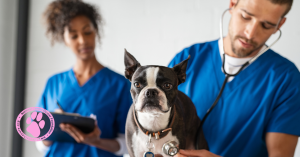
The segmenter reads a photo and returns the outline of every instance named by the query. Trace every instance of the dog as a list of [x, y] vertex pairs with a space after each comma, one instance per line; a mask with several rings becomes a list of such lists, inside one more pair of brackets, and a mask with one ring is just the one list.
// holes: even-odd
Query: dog
[[[139, 157], [146, 156], [145, 152], [151, 151], [154, 155], [159, 154], [165, 157], [169, 157], [170, 155], [165, 154], [162, 149], [163, 145], [167, 142], [172, 141], [176, 142], [179, 149], [194, 149], [197, 130], [200, 124], [200, 119], [197, 115], [195, 106], [189, 97], [177, 89], [178, 85], [186, 81], [186, 68], [190, 56], [185, 60], [171, 68], [153, 65], [141, 66], [139, 62], [125, 49], [125, 55], [124, 59], [125, 65], [125, 77], [131, 81], [131, 90], [130, 90], [133, 102], [129, 110], [126, 122], [125, 135], [128, 152], [131, 157]], [[208, 149], [208, 146], [201, 129], [201, 131], [198, 143], [202, 149]], [[146, 145], [147, 141], [154, 145], [153, 149], [149, 150], [149, 146]], [[150, 137], [151, 143], [149, 140]]]

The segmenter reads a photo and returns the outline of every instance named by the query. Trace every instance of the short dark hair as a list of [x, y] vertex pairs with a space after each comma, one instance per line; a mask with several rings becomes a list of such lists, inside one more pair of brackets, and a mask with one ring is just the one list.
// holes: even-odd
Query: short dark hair
[[[274, 4], [285, 5], [287, 5], [287, 10], [285, 12], [282, 17], [286, 16], [286, 15], [291, 9], [293, 2], [293, 0], [268, 0], [270, 1]], [[240, 0], [238, 0], [236, 4], [237, 5]]]
[[272, 3], [282, 5], [287, 5], [287, 8], [285, 12], [282, 17], [286, 16], [287, 13], [288, 15], [288, 13], [291, 9], [293, 2], [293, 0], [270, 0]]
[[74, 17], [82, 15], [87, 17], [91, 22], [97, 31], [97, 34], [100, 39], [100, 33], [102, 29], [102, 26], [103, 20], [96, 7], [92, 5], [85, 3], [80, 0], [57, 0], [49, 4], [46, 10], [43, 15], [47, 29], [46, 34], [51, 39], [51, 43], [54, 44], [54, 42], [63, 42], [64, 40], [63, 36], [64, 32], [64, 28], [69, 25], [70, 22]]

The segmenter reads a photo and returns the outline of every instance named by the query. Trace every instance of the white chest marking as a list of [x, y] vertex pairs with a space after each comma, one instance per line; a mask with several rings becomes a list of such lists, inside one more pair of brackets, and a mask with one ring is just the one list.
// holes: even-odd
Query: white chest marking
[[169, 121], [170, 114], [171, 112], [171, 107], [170, 110], [166, 113], [158, 112], [157, 114], [141, 112], [137, 112], [137, 116], [138, 120], [142, 127], [150, 131], [156, 132], [167, 128]]
[[[142, 157], [145, 152], [149, 150], [148, 149], [146, 146], [146, 142], [148, 141], [148, 136], [139, 130], [137, 131], [139, 132], [135, 132], [132, 137], [132, 145], [135, 157]], [[151, 142], [153, 143], [155, 147], [152, 151], [155, 154], [160, 154], [164, 157], [171, 157], [163, 153], [162, 148], [163, 144], [169, 141], [174, 141], [178, 143], [179, 145], [179, 139], [178, 141], [177, 137], [172, 135], [172, 131], [170, 131], [166, 136], [161, 139], [157, 140], [153, 137], [152, 138]]]

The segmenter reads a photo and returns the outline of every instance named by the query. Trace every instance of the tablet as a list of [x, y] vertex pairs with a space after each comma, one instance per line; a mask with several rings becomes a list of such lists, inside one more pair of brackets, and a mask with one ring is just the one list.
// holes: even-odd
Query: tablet
[[[69, 134], [61, 130], [59, 126], [60, 123], [67, 123], [72, 125], [76, 127], [82, 131], [84, 133], [89, 133], [93, 131], [95, 126], [95, 121], [93, 118], [80, 116], [79, 114], [69, 113], [60, 113], [50, 112], [52, 115], [54, 119], [55, 123], [55, 127], [51, 135], [47, 138], [45, 140], [55, 141], [64, 142], [75, 142], [77, 143]], [[42, 131], [41, 129], [41, 134], [46, 134], [48, 130], [44, 129]]]

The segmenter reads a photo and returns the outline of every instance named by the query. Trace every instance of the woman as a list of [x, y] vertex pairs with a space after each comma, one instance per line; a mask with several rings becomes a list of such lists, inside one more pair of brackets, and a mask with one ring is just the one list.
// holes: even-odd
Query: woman
[[55, 111], [58, 107], [55, 102], [59, 102], [63, 110], [66, 112], [78, 113], [83, 116], [96, 115], [97, 119], [94, 131], [88, 134], [84, 134], [74, 126], [67, 124], [60, 124], [60, 128], [74, 138], [77, 143], [57, 142], [45, 141], [37, 142], [37, 146], [40, 151], [45, 151], [47, 157], [66, 156], [95, 156], [110, 157], [120, 155], [126, 152], [125, 137], [125, 124], [127, 113], [132, 102], [130, 94], [130, 82], [123, 77], [100, 64], [96, 59], [94, 51], [97, 36], [100, 40], [99, 30], [101, 27], [102, 18], [94, 6], [88, 4], [78, 0], [58, 0], [51, 3], [46, 10], [44, 14], [47, 27], [47, 34], [51, 39], [52, 43], [57, 42], [62, 42], [71, 49], [76, 57], [76, 61], [72, 69], [65, 72], [54, 75], [48, 81], [46, 87], [37, 106], [47, 109], [49, 111]]

